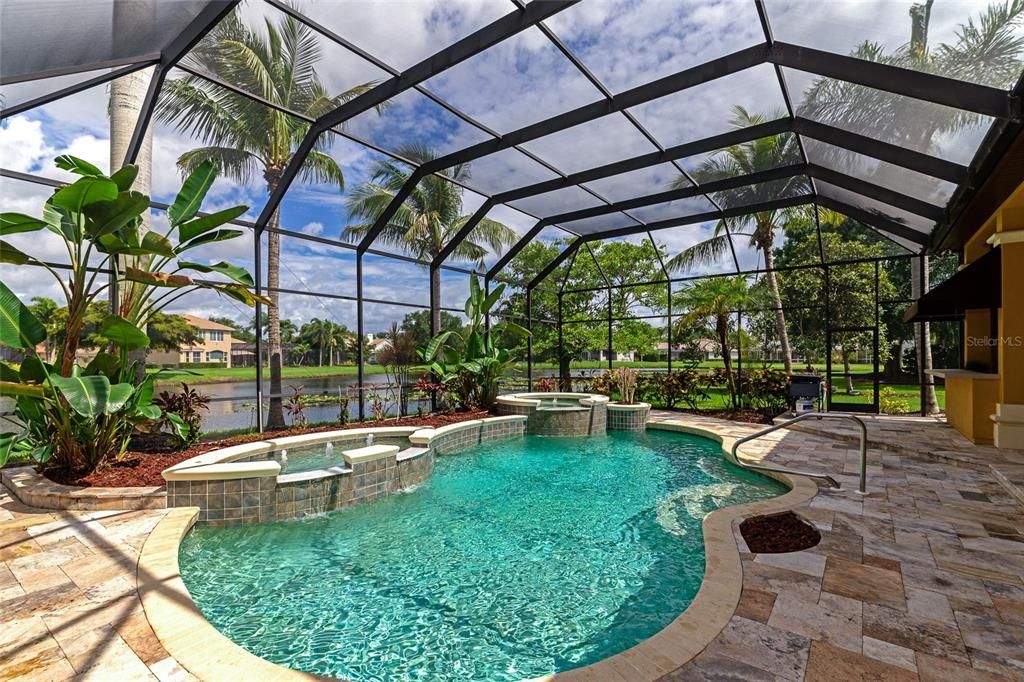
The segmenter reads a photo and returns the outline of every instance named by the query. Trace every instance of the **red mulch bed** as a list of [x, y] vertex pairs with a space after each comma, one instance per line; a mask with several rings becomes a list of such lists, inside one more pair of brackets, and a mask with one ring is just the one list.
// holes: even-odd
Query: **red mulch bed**
[[61, 484], [85, 487], [113, 487], [160, 486], [165, 483], [160, 473], [168, 467], [211, 450], [262, 440], [269, 436], [280, 437], [328, 431], [383, 426], [411, 426], [436, 427], [491, 416], [486, 409], [468, 412], [457, 412], [416, 417], [408, 417], [401, 420], [390, 419], [383, 422], [352, 423], [345, 425], [326, 425], [303, 429], [292, 428], [263, 434], [248, 434], [212, 441], [199, 443], [183, 451], [165, 454], [159, 454], [129, 451], [121, 460], [103, 465], [89, 475], [83, 477], [61, 471], [46, 471], [46, 476]]
[[740, 523], [740, 531], [751, 552], [756, 553], [784, 553], [804, 550], [815, 546], [821, 541], [821, 536], [817, 529], [791, 511], [752, 517]]

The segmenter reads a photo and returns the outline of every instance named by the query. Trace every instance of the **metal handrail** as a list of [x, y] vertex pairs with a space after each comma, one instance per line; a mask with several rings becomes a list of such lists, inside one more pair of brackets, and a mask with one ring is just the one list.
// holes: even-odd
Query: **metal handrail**
[[862, 419], [850, 414], [836, 413], [809, 412], [799, 415], [782, 423], [774, 425], [750, 435], [736, 440], [733, 444], [731, 451], [733, 461], [742, 468], [750, 470], [775, 472], [809, 477], [824, 480], [833, 488], [841, 488], [840, 484], [830, 475], [741, 462], [738, 456], [738, 448], [743, 444], [780, 429], [785, 428], [800, 421], [814, 417], [818, 419], [831, 418], [847, 419], [855, 421], [859, 425], [861, 433], [860, 448], [860, 475], [858, 492], [866, 495], [866, 470], [867, 428]]

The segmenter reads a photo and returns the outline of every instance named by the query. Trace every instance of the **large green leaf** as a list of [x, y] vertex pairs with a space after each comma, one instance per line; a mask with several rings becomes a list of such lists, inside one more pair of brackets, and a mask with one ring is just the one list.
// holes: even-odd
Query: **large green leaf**
[[187, 177], [181, 189], [168, 210], [168, 215], [171, 225], [178, 225], [193, 218], [198, 211], [208, 191], [217, 175], [216, 169], [212, 162], [204, 161]]
[[9, 212], [7, 213], [0, 213], [0, 236], [3, 236], [16, 233], [37, 231], [47, 227], [47, 221], [18, 213]]
[[129, 281], [163, 287], [178, 288], [193, 284], [192, 279], [186, 276], [177, 274], [171, 274], [160, 272], [153, 272], [130, 267], [125, 269], [124, 278]]
[[95, 239], [102, 235], [114, 232], [130, 222], [138, 218], [149, 209], [149, 198], [144, 194], [129, 191], [119, 193], [115, 200], [102, 202], [90, 205], [84, 210], [87, 217], [87, 231], [90, 237]]
[[205, 244], [232, 239], [242, 235], [243, 231], [231, 229], [221, 229], [219, 230], [207, 232], [184, 244], [179, 245], [175, 252], [179, 254], [188, 250]]
[[237, 206], [220, 211], [185, 222], [179, 228], [179, 241], [185, 242], [235, 219], [244, 214], [248, 210], [248, 206]]
[[148, 347], [150, 342], [149, 337], [138, 327], [127, 320], [117, 315], [109, 315], [101, 322], [98, 335], [111, 341], [122, 348], [129, 351]]
[[93, 419], [122, 409], [134, 390], [130, 384], [116, 384], [112, 386], [107, 378], [101, 374], [91, 376], [51, 377], [51, 381], [73, 410], [82, 416]]
[[44, 204], [42, 213], [47, 229], [67, 240], [67, 241], [76, 242], [80, 239], [80, 228], [77, 221], [72, 219], [67, 210], [59, 207], [51, 203], [52, 199]]
[[31, 257], [3, 240], [0, 240], [0, 263], [6, 263], [16, 265], [24, 265], [30, 261]]
[[450, 337], [456, 333], [453, 331], [447, 331], [439, 334], [429, 341], [423, 352], [423, 357], [424, 361], [429, 362], [434, 359], [438, 352]]
[[116, 200], [118, 193], [118, 186], [109, 179], [98, 177], [82, 177], [77, 181], [58, 190], [50, 200], [57, 206], [76, 212], [80, 212], [86, 207], [96, 203]]
[[110, 254], [123, 255], [155, 255], [172, 257], [176, 255], [172, 245], [167, 239], [155, 232], [151, 231], [145, 234], [140, 244], [136, 245], [127, 243], [112, 234], [101, 235], [97, 241], [103, 251]]
[[492, 326], [490, 333], [493, 334], [500, 332], [508, 332], [521, 337], [526, 337], [531, 336], [531, 333], [525, 328], [513, 322], [500, 322]]
[[145, 254], [155, 254], [160, 256], [173, 257], [176, 255], [174, 248], [170, 241], [156, 232], [151, 231], [146, 233], [142, 240], [141, 247]]
[[79, 158], [69, 154], [57, 156], [55, 160], [55, 165], [59, 168], [81, 176], [104, 176], [103, 172], [96, 166]]
[[27, 350], [32, 350], [46, 339], [46, 330], [30, 311], [4, 283], [0, 280], [0, 345]]
[[0, 381], [0, 396], [11, 397], [17, 397], [19, 396], [33, 398], [42, 398], [45, 394], [43, 386], [36, 384], [27, 384], [18, 382]]
[[202, 284], [203, 288], [210, 289], [242, 303], [252, 308], [258, 302], [268, 306], [270, 303], [269, 299], [263, 296], [258, 296], [243, 286], [238, 284]]
[[110, 353], [100, 351], [86, 367], [83, 374], [88, 375], [101, 375], [105, 376], [109, 379], [116, 379], [118, 375], [120, 367], [118, 358]]
[[110, 391], [105, 409], [105, 414], [113, 414], [124, 409], [131, 399], [135, 391], [134, 385], [127, 383], [111, 384]]
[[131, 188], [138, 173], [139, 169], [137, 165], [126, 165], [111, 175], [110, 178], [118, 187], [119, 191], [124, 192], [128, 192]]
[[248, 287], [254, 286], [254, 282], [250, 274], [245, 268], [222, 261], [218, 263], [210, 265], [205, 265], [192, 262], [182, 261], [178, 263], [180, 268], [194, 270], [205, 273], [218, 273], [226, 276], [238, 283]]
[[0, 362], [0, 381], [17, 382], [21, 381], [20, 373], [19, 370], [5, 363]]
[[44, 363], [37, 357], [33, 355], [26, 355], [20, 366], [19, 375], [19, 381], [40, 384], [45, 382], [48, 375], [51, 373], [52, 367]]
[[189, 427], [178, 414], [168, 412], [166, 415], [176, 435], [183, 441], [187, 441], [189, 433]]

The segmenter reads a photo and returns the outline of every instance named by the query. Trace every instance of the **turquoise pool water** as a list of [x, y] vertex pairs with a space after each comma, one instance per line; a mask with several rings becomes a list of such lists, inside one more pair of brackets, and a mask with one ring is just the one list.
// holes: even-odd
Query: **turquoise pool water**
[[531, 437], [501, 442], [438, 458], [432, 478], [413, 491], [316, 518], [222, 529], [195, 528], [184, 540], [180, 556], [183, 579], [204, 616], [229, 638], [257, 655], [297, 670], [360, 681], [518, 680], [585, 665], [624, 650], [657, 632], [685, 610], [700, 586], [705, 565], [700, 520], [714, 508], [779, 495], [784, 487], [723, 462], [717, 443], [690, 435], [654, 431], [574, 439]]

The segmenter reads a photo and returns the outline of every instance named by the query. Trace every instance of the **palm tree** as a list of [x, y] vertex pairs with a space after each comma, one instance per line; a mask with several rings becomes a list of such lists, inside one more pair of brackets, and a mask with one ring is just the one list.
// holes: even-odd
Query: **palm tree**
[[44, 352], [47, 362], [51, 361], [54, 341], [63, 329], [66, 317], [66, 309], [58, 305], [54, 300], [44, 297], [33, 297], [28, 307], [34, 316], [43, 326], [47, 332], [47, 336], [44, 342]]
[[677, 300], [682, 309], [688, 311], [676, 322], [681, 338], [695, 323], [706, 323], [715, 335], [723, 361], [727, 377], [727, 382], [732, 406], [737, 408], [737, 396], [736, 379], [732, 372], [731, 315], [746, 306], [750, 294], [745, 279], [741, 276], [734, 277], [716, 277], [700, 280], [678, 293]]
[[735, 407], [737, 396], [736, 380], [732, 371], [732, 332], [731, 315], [745, 307], [749, 301], [750, 291], [743, 276], [735, 277], [716, 277], [699, 281], [679, 292], [677, 300], [682, 309], [688, 311], [675, 323], [681, 332], [697, 323], [706, 323], [708, 327], [715, 335], [726, 372], [731, 404]]
[[[207, 145], [184, 153], [177, 161], [185, 172], [208, 160], [214, 162], [222, 174], [244, 184], [260, 175], [269, 194], [274, 191], [308, 127], [303, 120], [224, 89], [204, 79], [189, 75], [168, 81], [156, 111], [158, 118], [186, 134], [194, 135]], [[374, 83], [363, 84], [337, 95], [328, 95], [315, 70], [321, 55], [316, 35], [289, 15], [274, 23], [268, 20], [262, 30], [249, 29], [233, 14], [224, 20], [183, 60], [183, 64], [257, 94], [274, 105], [310, 118], [317, 118], [370, 89]], [[275, 211], [267, 224], [268, 335], [271, 397], [267, 428], [285, 428], [281, 389], [282, 343], [279, 306], [280, 260], [279, 210]], [[331, 140], [325, 134], [306, 157], [300, 175], [304, 181], [335, 185], [341, 190], [345, 189], [341, 167], [326, 152]]]
[[[765, 272], [775, 316], [776, 328], [786, 372], [792, 372], [791, 350], [775, 270], [773, 247], [776, 233], [797, 208], [759, 212], [720, 221], [715, 225], [712, 237], [691, 247], [669, 260], [668, 268], [684, 271], [697, 265], [717, 263], [730, 249], [730, 234], [749, 237], [750, 246], [760, 252], [765, 262]], [[728, 147], [706, 159], [694, 174], [699, 183], [763, 171], [798, 162], [801, 158], [796, 137], [791, 135], [775, 135]], [[715, 199], [725, 209], [762, 202], [806, 191], [809, 185], [803, 175], [767, 183], [748, 185], [715, 195]], [[751, 114], [737, 105], [730, 123], [737, 128], [744, 128], [782, 117], [782, 113], [776, 112], [769, 117], [762, 114]], [[676, 189], [690, 186], [689, 180], [681, 175], [673, 184]], [[749, 234], [740, 231], [751, 227]]]
[[[971, 16], [955, 31], [956, 41], [932, 47], [927, 44], [932, 0], [910, 6], [910, 41], [888, 54], [881, 45], [866, 40], [851, 52], [853, 57], [1003, 88], [1020, 78], [1024, 40], [1016, 28], [1024, 18], [1024, 0], [1010, 0], [990, 4], [975, 20]], [[942, 138], [961, 130], [983, 124], [982, 116], [838, 80], [821, 78], [809, 87], [799, 108], [799, 114], [855, 132], [875, 136], [923, 153], [933, 153]], [[914, 325], [919, 375], [923, 380], [932, 366], [929, 323]], [[912, 260], [911, 297], [916, 300], [928, 287], [928, 256]], [[939, 411], [934, 385], [927, 382], [924, 412], [931, 415]], [[849, 152], [838, 149], [830, 150], [839, 164]]]
[[[436, 175], [430, 175], [419, 183], [378, 236], [384, 243], [400, 248], [417, 259], [431, 260], [439, 254], [451, 237], [463, 227], [471, 216], [463, 214], [462, 188]], [[354, 241], [364, 237], [409, 177], [412, 169], [390, 160], [381, 160], [375, 163], [369, 179], [354, 190], [347, 203], [350, 220], [364, 221], [348, 225], [342, 235], [343, 239]], [[516, 233], [504, 224], [485, 217], [453, 251], [452, 256], [465, 261], [476, 261], [481, 267], [488, 251], [499, 251], [516, 241]], [[419, 165], [435, 158], [436, 154], [428, 148], [420, 145], [408, 145], [399, 150], [399, 155]], [[469, 164], [462, 164], [449, 169], [448, 176], [460, 182], [468, 181], [471, 176]], [[440, 302], [440, 270], [435, 270], [431, 276], [431, 294], [434, 301]], [[433, 328], [440, 331], [440, 311], [439, 306], [432, 311]]]

